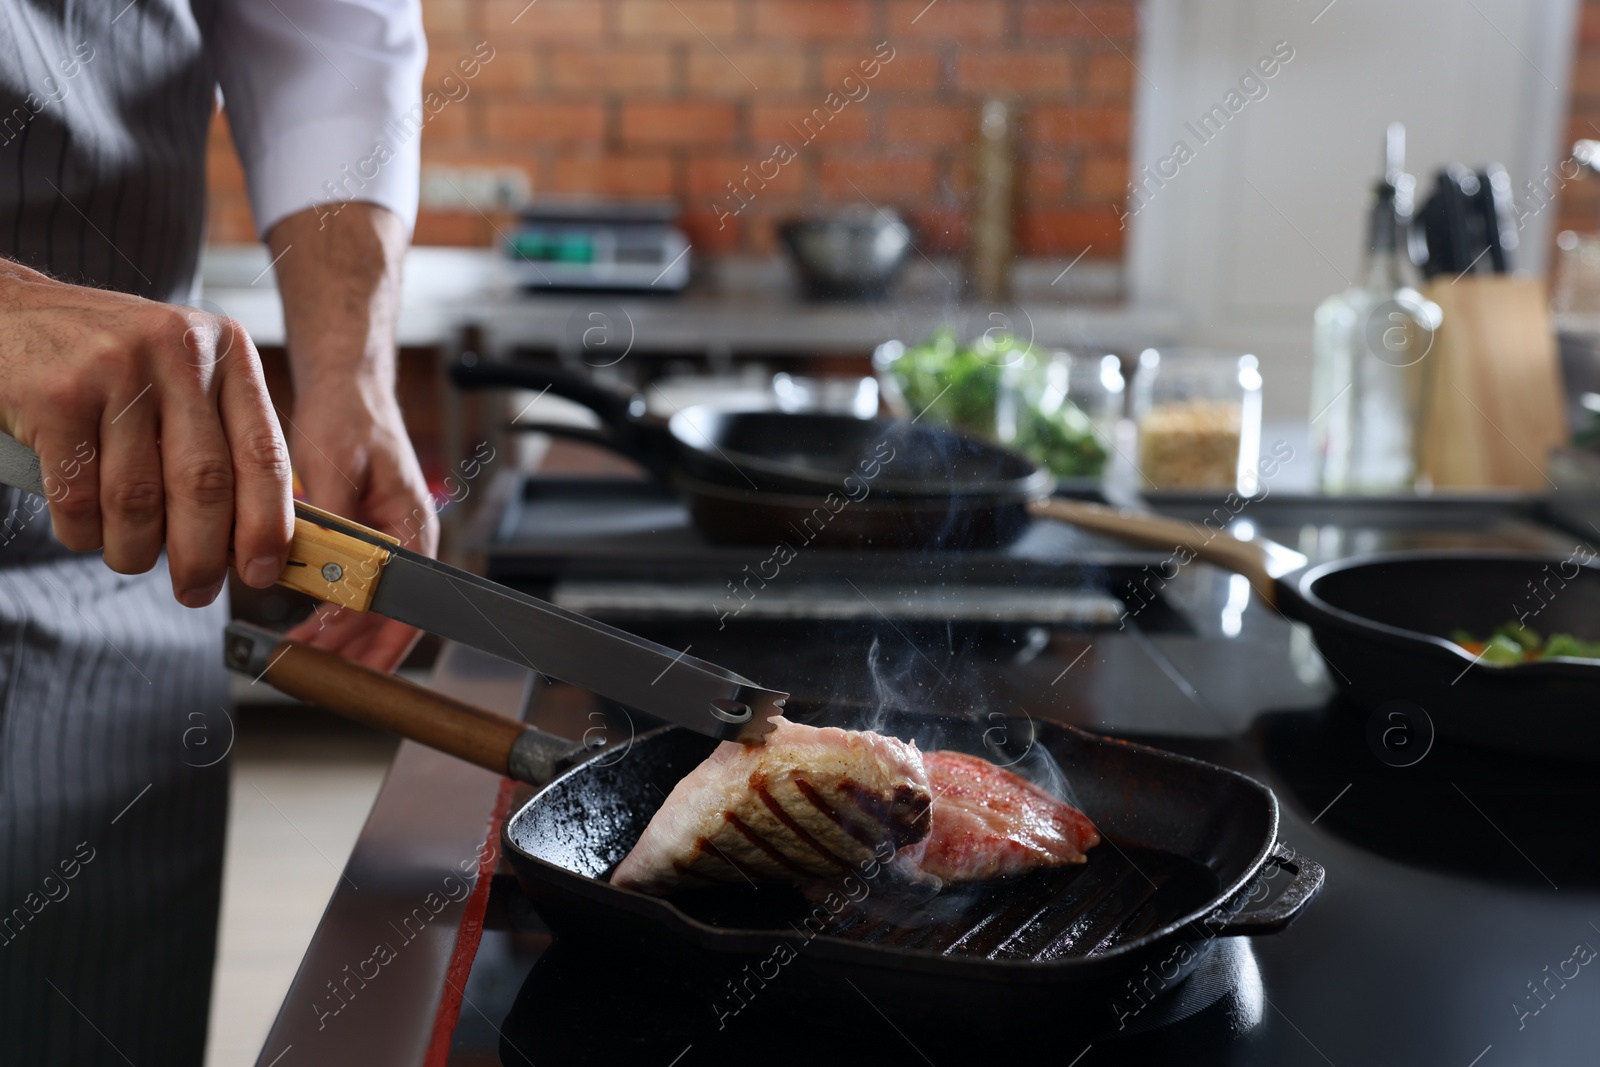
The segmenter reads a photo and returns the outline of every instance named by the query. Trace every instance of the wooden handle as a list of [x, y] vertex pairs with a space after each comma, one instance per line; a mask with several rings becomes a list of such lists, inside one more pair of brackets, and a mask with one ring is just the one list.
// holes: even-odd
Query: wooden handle
[[1031, 501], [1028, 509], [1033, 516], [1050, 518], [1136, 544], [1175, 552], [1179, 564], [1198, 559], [1246, 577], [1255, 593], [1269, 606], [1276, 607], [1276, 584], [1269, 570], [1269, 554], [1261, 544], [1240, 540], [1225, 533], [1208, 530], [1183, 521], [1086, 502], [1056, 498]]
[[[370, 529], [307, 504], [297, 502], [294, 536], [286, 568], [276, 584], [361, 612], [369, 611], [388, 551], [302, 516], [309, 515], [333, 525], [354, 529], [397, 546], [400, 539]], [[0, 431], [0, 484], [8, 484], [37, 495], [48, 495], [41, 477], [38, 455], [14, 439]]]
[[391, 675], [349, 662], [335, 655], [297, 642], [285, 641], [274, 647], [263, 678], [284, 693], [358, 722], [384, 729], [502, 775], [510, 774], [511, 749], [530, 728], [521, 723], [453, 699]]
[[334, 525], [358, 530], [398, 546], [399, 539], [297, 501], [294, 537], [287, 565], [277, 584], [305, 593], [318, 599], [360, 612], [368, 611], [376, 593], [383, 566], [391, 555], [384, 549], [305, 517], [309, 514]]

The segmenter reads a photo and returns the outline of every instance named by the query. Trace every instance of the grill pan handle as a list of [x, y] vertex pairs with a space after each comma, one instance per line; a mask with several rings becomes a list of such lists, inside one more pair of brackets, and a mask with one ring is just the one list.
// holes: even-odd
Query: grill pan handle
[[231, 669], [266, 681], [284, 693], [347, 718], [391, 732], [502, 775], [541, 787], [590, 751], [586, 746], [448, 697], [395, 676], [370, 669], [248, 623], [233, 622], [225, 630], [225, 660]]
[[1214, 927], [1216, 936], [1254, 936], [1277, 933], [1293, 922], [1324, 885], [1325, 871], [1320, 864], [1280, 844], [1268, 857], [1265, 864], [1290, 872], [1294, 876], [1289, 884], [1278, 896], [1257, 908], [1245, 908], [1227, 917], [1220, 927]]

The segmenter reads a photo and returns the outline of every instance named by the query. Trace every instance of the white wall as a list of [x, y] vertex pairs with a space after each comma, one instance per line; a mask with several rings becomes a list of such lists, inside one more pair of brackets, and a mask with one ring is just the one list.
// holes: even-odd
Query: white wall
[[[1157, 167], [1181, 138], [1194, 154], [1127, 222], [1130, 229], [1128, 270], [1131, 297], [1176, 305], [1189, 317], [1191, 341], [1262, 356], [1268, 420], [1307, 418], [1312, 314], [1317, 303], [1358, 276], [1371, 183], [1380, 175], [1382, 132], [1391, 120], [1407, 125], [1407, 169], [1419, 178], [1419, 194], [1432, 189], [1434, 172], [1444, 162], [1504, 162], [1525, 209], [1524, 183], [1563, 161], [1571, 147], [1562, 142], [1576, 22], [1577, 0], [1333, 0], [1168, 0], [1146, 0], [1138, 65], [1134, 168]], [[1279, 41], [1287, 41], [1295, 55], [1208, 144], [1184, 126], [1216, 103]], [[1542, 273], [1556, 210], [1533, 210], [1523, 223], [1520, 265]]]

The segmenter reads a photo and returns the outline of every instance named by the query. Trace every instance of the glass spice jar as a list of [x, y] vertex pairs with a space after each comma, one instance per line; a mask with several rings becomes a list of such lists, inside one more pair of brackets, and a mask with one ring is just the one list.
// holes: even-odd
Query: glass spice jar
[[1141, 352], [1133, 381], [1132, 414], [1137, 430], [1137, 462], [1143, 491], [1234, 491], [1246, 497], [1259, 490], [1258, 461], [1260, 446], [1262, 380], [1257, 357], [1197, 349], [1176, 348]]

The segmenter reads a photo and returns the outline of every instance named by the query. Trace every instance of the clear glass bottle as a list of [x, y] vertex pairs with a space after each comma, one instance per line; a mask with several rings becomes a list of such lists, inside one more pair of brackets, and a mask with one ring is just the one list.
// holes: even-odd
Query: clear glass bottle
[[1313, 377], [1310, 432], [1319, 488], [1326, 493], [1387, 493], [1411, 488], [1415, 475], [1413, 436], [1420, 390], [1418, 365], [1428, 353], [1442, 317], [1439, 307], [1417, 292], [1418, 277], [1410, 255], [1414, 178], [1403, 171], [1404, 129], [1393, 123], [1386, 132], [1386, 175], [1377, 183], [1370, 217], [1368, 250], [1358, 286], [1328, 298], [1315, 312]]

